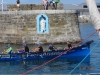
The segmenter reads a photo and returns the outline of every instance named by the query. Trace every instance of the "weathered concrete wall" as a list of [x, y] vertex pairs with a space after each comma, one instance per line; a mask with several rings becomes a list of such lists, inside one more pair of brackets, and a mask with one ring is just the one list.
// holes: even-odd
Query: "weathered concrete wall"
[[[27, 41], [27, 43], [32, 44], [38, 42], [36, 41], [41, 41], [43, 43], [58, 43], [63, 42], [61, 43], [68, 41], [68, 40], [72, 42], [80, 41], [81, 40], [80, 33], [78, 25], [78, 19], [76, 11], [72, 10], [33, 10], [35, 11], [29, 11], [17, 12], [13, 12], [9, 11], [9, 12], [4, 11], [6, 12], [0, 12], [0, 42], [9, 43], [22, 43], [23, 41]], [[49, 18], [50, 32], [49, 34], [37, 34], [36, 21], [36, 17], [40, 14], [42, 13], [42, 14], [46, 14], [48, 17]]]

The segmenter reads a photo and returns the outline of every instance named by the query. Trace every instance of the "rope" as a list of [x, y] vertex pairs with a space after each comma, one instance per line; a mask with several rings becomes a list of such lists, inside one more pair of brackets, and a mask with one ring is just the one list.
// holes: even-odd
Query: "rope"
[[54, 58], [42, 64], [41, 65], [34, 68], [26, 72], [25, 72], [22, 74], [20, 75], [25, 75], [26, 74], [39, 68], [47, 64], [61, 56], [67, 52], [80, 44], [84, 41], [86, 40], [95, 34], [98, 30], [95, 31], [83, 40], [81, 41], [72, 48], [60, 54]]
[[[92, 36], [98, 31], [100, 30], [100, 29], [99, 29], [95, 31], [84, 39], [80, 42], [77, 44], [76, 43], [77, 46], [81, 44], [82, 42], [86, 40]], [[74, 45], [74, 47], [75, 47], [75, 46]]]
[[84, 57], [84, 58], [72, 71], [67, 75], [69, 75], [81, 64], [89, 55], [96, 47], [100, 42], [100, 40], [99, 40], [89, 53], [88, 53], [86, 57]]

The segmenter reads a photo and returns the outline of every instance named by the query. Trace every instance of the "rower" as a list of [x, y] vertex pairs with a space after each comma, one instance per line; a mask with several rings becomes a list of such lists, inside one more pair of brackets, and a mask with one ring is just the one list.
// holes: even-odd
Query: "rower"
[[48, 47], [48, 51], [55, 51], [55, 47], [51, 44], [49, 44]]
[[38, 43], [36, 48], [31, 51], [36, 52], [38, 52], [43, 53], [43, 46], [42, 48], [41, 43]]
[[23, 45], [25, 48], [25, 52], [29, 53], [29, 48], [26, 43], [25, 41]]
[[68, 40], [67, 43], [68, 49], [72, 49], [72, 46], [70, 42]]
[[42, 48], [41, 44], [38, 44], [39, 51], [38, 49], [38, 51], [42, 53], [43, 53], [43, 46]]
[[29, 49], [25, 41], [22, 45], [22, 48], [18, 49], [17, 49], [19, 53], [21, 53], [25, 52], [29, 53]]
[[12, 46], [11, 48], [9, 43], [8, 45], [7, 43], [6, 47], [7, 47], [5, 51], [3, 52], [6, 54], [11, 54], [12, 50]]

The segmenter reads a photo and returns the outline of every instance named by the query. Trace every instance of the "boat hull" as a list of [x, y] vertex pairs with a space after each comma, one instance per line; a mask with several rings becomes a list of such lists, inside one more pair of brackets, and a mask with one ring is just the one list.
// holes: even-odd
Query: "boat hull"
[[31, 52], [27, 53], [19, 53], [5, 54], [0, 54], [0, 61], [14, 61], [27, 60], [35, 60], [39, 59], [37, 60], [42, 59], [52, 59], [56, 57], [59, 58], [63, 58], [61, 59], [65, 58], [64, 59], [70, 58], [74, 58], [77, 57], [75, 58], [85, 57], [90, 51], [90, 44], [88, 45], [89, 44], [84, 44], [86, 45], [79, 46], [75, 48], [71, 49], [73, 50], [67, 51], [69, 50], [65, 50], [61, 49], [63, 50], [57, 50], [48, 52], [38, 53], [40, 52], [36, 53]]

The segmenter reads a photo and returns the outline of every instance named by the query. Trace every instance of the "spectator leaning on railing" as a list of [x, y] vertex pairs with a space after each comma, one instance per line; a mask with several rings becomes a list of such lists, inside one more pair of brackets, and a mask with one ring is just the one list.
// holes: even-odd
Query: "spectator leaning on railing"
[[55, 6], [57, 10], [57, 4], [61, 1], [59, 0], [55, 0]]
[[48, 10], [48, 0], [43, 0], [43, 2], [44, 10]]
[[53, 0], [51, 0], [49, 4], [50, 6], [52, 3], [53, 8], [51, 9], [56, 9], [55, 5], [55, 1]]
[[16, 10], [19, 10], [20, 6], [20, 0], [15, 1], [17, 2], [17, 5], [18, 9]]

